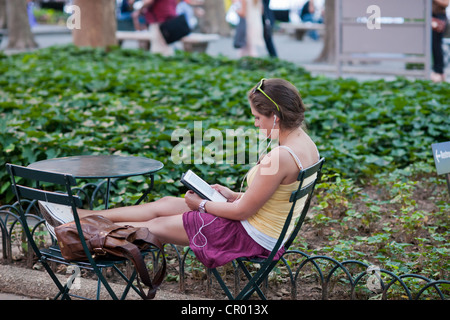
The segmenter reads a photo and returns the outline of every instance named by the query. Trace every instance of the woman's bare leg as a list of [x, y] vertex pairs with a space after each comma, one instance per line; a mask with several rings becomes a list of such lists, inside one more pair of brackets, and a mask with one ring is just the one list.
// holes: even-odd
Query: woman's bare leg
[[[133, 227], [144, 227], [148, 228], [150, 232], [156, 236], [162, 243], [169, 243], [178, 245], [189, 246], [189, 240], [186, 232], [183, 225], [182, 214], [177, 215], [163, 216], [148, 221], [142, 222], [132, 222]], [[131, 224], [130, 222], [120, 222], [119, 225], [124, 225]]]
[[171, 197], [165, 197], [150, 203], [134, 206], [123, 207], [105, 210], [95, 210], [95, 211], [81, 209], [77, 210], [81, 218], [90, 215], [101, 215], [114, 222], [133, 222], [133, 226], [135, 226], [137, 222], [148, 222], [148, 221], [156, 218], [176, 215], [180, 215], [185, 212], [190, 211], [183, 198]]
[[116, 208], [105, 210], [89, 210], [79, 209], [78, 212], [80, 217], [92, 215], [101, 215], [120, 225], [131, 225], [134, 227], [146, 227], [163, 243], [168, 243], [187, 246], [189, 245], [188, 237], [183, 225], [182, 214], [190, 210], [183, 198], [171, 197], [165, 197], [153, 202], [141, 205]]

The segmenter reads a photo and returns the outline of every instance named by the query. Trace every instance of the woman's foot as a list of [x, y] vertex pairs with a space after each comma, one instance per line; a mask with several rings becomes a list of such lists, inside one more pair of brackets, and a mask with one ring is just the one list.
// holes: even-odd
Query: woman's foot
[[54, 239], [57, 239], [56, 234], [54, 230], [54, 226], [53, 228], [46, 220], [45, 222], [45, 226], [46, 224], [47, 229], [51, 235], [52, 235]]
[[42, 215], [46, 221], [50, 226], [54, 228], [60, 225], [70, 222], [74, 220], [72, 211], [71, 207], [63, 205], [56, 204], [42, 201], [37, 201]]
[[440, 82], [444, 82], [445, 81], [445, 77], [444, 74], [440, 74], [435, 72], [432, 72], [430, 77], [432, 81], [436, 83]]

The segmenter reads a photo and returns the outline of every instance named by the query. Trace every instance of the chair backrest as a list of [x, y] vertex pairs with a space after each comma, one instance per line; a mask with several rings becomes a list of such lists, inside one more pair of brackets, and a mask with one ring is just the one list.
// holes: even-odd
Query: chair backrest
[[[33, 250], [40, 260], [41, 255], [39, 247], [34, 240], [28, 224], [28, 218], [23, 206], [23, 200], [36, 200], [71, 206], [75, 217], [77, 214], [76, 208], [82, 206], [82, 200], [77, 196], [73, 196], [71, 187], [76, 185], [76, 180], [70, 175], [38, 170], [11, 164], [6, 164], [7, 171], [11, 177], [13, 191], [17, 199], [21, 223], [26, 236]], [[41, 183], [50, 183], [54, 187], [56, 191], [47, 191], [42, 188]], [[29, 187], [34, 184], [36, 187]], [[24, 185], [29, 184], [30, 186]]]
[[[70, 206], [81, 207], [82, 203], [81, 199], [77, 196], [73, 196], [71, 187], [76, 185], [76, 179], [70, 175], [38, 170], [11, 164], [6, 164], [6, 168], [11, 177], [13, 191], [19, 203], [24, 199], [44, 201], [59, 204]], [[50, 183], [59, 188], [63, 187], [62, 192], [56, 191], [46, 191], [41, 187], [41, 183]], [[18, 184], [18, 178], [21, 178], [30, 181], [30, 185], [35, 184], [35, 187], [26, 186], [24, 183]]]
[[[291, 196], [289, 200], [292, 204], [289, 214], [287, 218], [280, 238], [284, 239], [291, 223], [294, 214], [295, 208], [297, 201], [307, 196], [305, 203], [298, 219], [295, 224], [295, 226], [287, 241], [285, 242], [284, 246], [286, 250], [289, 248], [297, 235], [303, 223], [309, 208], [313, 193], [317, 182], [320, 178], [321, 172], [325, 159], [321, 158], [317, 163], [311, 166], [300, 171], [297, 180], [299, 181], [299, 185], [297, 190], [292, 192]], [[307, 184], [304, 182], [311, 180]], [[308, 178], [313, 177], [312, 180]]]

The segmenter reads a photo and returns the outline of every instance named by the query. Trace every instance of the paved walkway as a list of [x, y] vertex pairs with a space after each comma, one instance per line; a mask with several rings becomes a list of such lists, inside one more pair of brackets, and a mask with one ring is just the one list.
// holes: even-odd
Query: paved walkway
[[[0, 300], [49, 300], [54, 298], [58, 291], [55, 285], [48, 274], [44, 270], [26, 269], [13, 264], [9, 265], [4, 265], [0, 264]], [[202, 296], [204, 292], [199, 292], [198, 296], [191, 294], [187, 295], [182, 293], [176, 288], [172, 291], [163, 283], [154, 300], [209, 300]], [[82, 277], [79, 281], [79, 287], [71, 290], [72, 293], [91, 299], [95, 299], [97, 290], [97, 281], [95, 280]], [[110, 283], [113, 291], [120, 295], [125, 288], [125, 282], [117, 283]], [[127, 296], [127, 300], [141, 300], [138, 294], [131, 289]], [[100, 298], [103, 300], [112, 300], [105, 289], [102, 285]], [[56, 274], [61, 283], [65, 284], [69, 280], [69, 275], [63, 274]]]
[[27, 297], [14, 294], [4, 293], [0, 293], [0, 300], [35, 300], [35, 299]]

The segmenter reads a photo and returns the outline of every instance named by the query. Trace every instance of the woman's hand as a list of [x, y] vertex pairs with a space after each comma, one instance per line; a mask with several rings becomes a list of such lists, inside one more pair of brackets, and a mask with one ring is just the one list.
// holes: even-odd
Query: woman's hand
[[239, 196], [239, 193], [237, 193], [226, 187], [218, 184], [211, 185], [211, 187], [217, 191], [225, 197], [228, 201], [228, 202], [232, 202], [236, 200]]
[[190, 190], [189, 189], [185, 195], [185, 202], [188, 207], [192, 210], [198, 210], [200, 202], [202, 201], [202, 197], [201, 199], [194, 191]]

